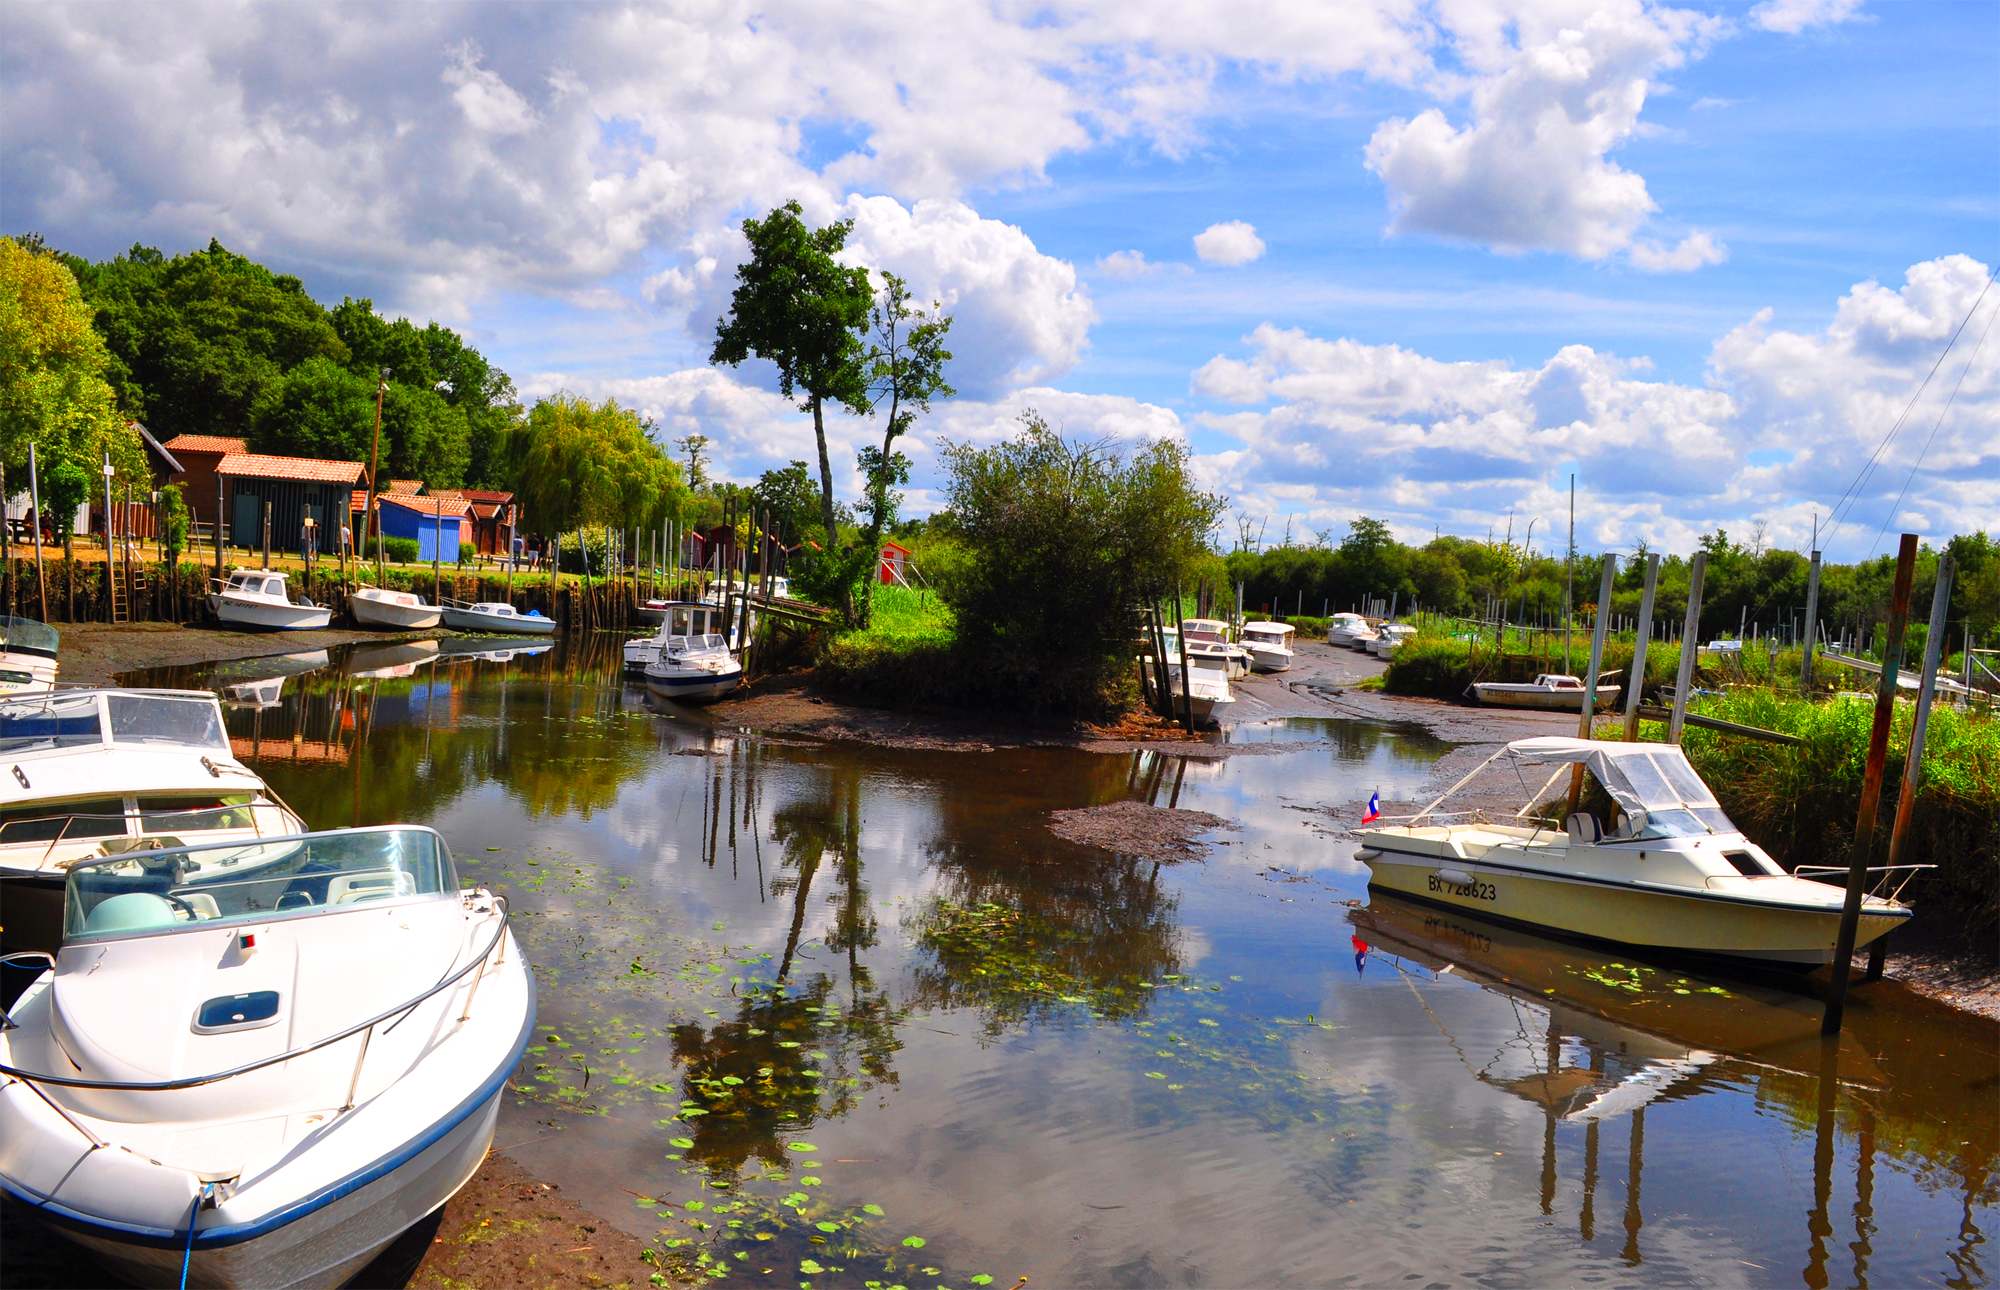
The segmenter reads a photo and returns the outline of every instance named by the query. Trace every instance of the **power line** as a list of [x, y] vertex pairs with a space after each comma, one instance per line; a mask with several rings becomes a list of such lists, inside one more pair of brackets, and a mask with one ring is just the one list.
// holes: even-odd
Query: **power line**
[[2000, 318], [2000, 310], [1996, 310], [1996, 315], [1990, 317], [1972, 354], [1968, 359], [1946, 403], [1940, 412], [1931, 432], [1910, 471], [1894, 505], [1888, 511], [1870, 551], [1878, 550], [1888, 526], [1900, 511], [1915, 475], [1933, 443], [1945, 418], [1992, 328], [1995, 318]]

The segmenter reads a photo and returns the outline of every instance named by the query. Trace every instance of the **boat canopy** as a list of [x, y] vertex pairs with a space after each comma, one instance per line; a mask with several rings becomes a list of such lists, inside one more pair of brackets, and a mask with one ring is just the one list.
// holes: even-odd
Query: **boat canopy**
[[0, 615], [0, 650], [17, 650], [54, 656], [59, 648], [59, 634], [57, 630], [37, 620], [11, 615]]
[[1644, 819], [1646, 830], [1657, 836], [1736, 831], [1712, 793], [1677, 745], [1661, 743], [1611, 743], [1556, 736], [1545, 736], [1511, 742], [1505, 751], [1521, 764], [1584, 764], [1629, 817]]

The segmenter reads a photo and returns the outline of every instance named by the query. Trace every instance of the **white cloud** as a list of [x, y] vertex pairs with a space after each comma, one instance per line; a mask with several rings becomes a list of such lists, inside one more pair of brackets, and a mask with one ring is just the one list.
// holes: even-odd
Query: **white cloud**
[[[1985, 285], [1986, 267], [1957, 255], [1913, 266], [1899, 290], [1864, 281], [1848, 292], [1820, 333], [1773, 331], [1767, 310], [1716, 341], [1705, 388], [1643, 378], [1648, 364], [1570, 345], [1533, 370], [1501, 362], [1443, 362], [1397, 346], [1321, 339], [1267, 324], [1248, 337], [1245, 357], [1217, 356], [1194, 374], [1195, 393], [1233, 403], [1273, 402], [1269, 410], [1203, 415], [1197, 422], [1241, 447], [1206, 455], [1203, 462], [1251, 513], [1297, 514], [1316, 527], [1336, 526], [1360, 512], [1391, 519], [1410, 531], [1436, 524], [1460, 532], [1481, 532], [1495, 517], [1557, 514], [1562, 470], [1578, 470], [1580, 531], [1592, 542], [1626, 545], [1639, 538], [1683, 550], [1718, 525], [1741, 531], [1753, 515], [1769, 518], [1777, 542], [1804, 544], [1814, 506], [1823, 519], [1906, 405]], [[1992, 293], [1962, 338], [1829, 548], [1842, 560], [1865, 555], [1878, 528], [1910, 526], [1932, 540], [1992, 525], [2000, 510], [2000, 355], [1974, 344], [2000, 308], [2000, 293]], [[1909, 497], [1898, 512], [1894, 502], [1915, 466]], [[1945, 396], [1970, 361], [1948, 413]], [[1916, 466], [1933, 424], [1938, 437]]]
[[1380, 125], [1366, 149], [1366, 163], [1388, 186], [1394, 233], [1428, 233], [1508, 251], [1556, 250], [1595, 260], [1622, 250], [1657, 207], [1642, 177], [1608, 160], [1609, 152], [1636, 133], [1652, 74], [1679, 65], [1722, 31], [1721, 21], [1701, 14], [1625, 1], [1592, 7], [1584, 14], [1522, 16], [1517, 45], [1509, 48], [1499, 32], [1476, 32], [1468, 51], [1475, 64], [1496, 67], [1471, 86], [1472, 120], [1460, 128], [1437, 108]]
[[1213, 224], [1192, 239], [1197, 253], [1204, 262], [1229, 266], [1238, 266], [1255, 261], [1264, 255], [1266, 246], [1251, 224], [1238, 220]]
[[1108, 277], [1120, 279], [1135, 279], [1170, 273], [1190, 273], [1188, 266], [1179, 263], [1150, 261], [1138, 250], [1120, 250], [1099, 258], [1094, 266], [1098, 273]]
[[1794, 35], [1809, 27], [1834, 25], [1849, 20], [1860, 10], [1862, 0], [1766, 0], [1750, 10], [1750, 21], [1763, 30]]
[[[500, 135], [525, 133], [536, 124], [535, 116], [525, 99], [495, 73], [480, 66], [480, 54], [476, 44], [468, 39], [451, 52], [451, 58], [441, 75], [442, 82], [454, 87], [453, 98], [474, 130]], [[347, 124], [355, 118], [350, 112], [334, 118]]]
[[1703, 231], [1691, 234], [1674, 247], [1668, 248], [1649, 240], [1638, 240], [1629, 248], [1629, 259], [1634, 266], [1648, 272], [1684, 272], [1723, 262], [1727, 259], [1727, 248]]

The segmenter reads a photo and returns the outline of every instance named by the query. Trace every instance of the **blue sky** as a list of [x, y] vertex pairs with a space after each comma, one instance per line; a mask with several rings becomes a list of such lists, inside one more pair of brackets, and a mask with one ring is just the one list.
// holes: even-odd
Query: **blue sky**
[[[321, 299], [366, 293], [383, 308], [460, 326], [534, 396], [564, 387], [637, 405], [671, 435], [708, 433], [733, 478], [814, 454], [809, 426], [770, 392], [767, 372], [707, 368], [708, 337], [742, 248], [735, 222], [795, 195], [816, 219], [856, 217], [855, 262], [899, 272], [954, 313], [960, 392], [912, 436], [913, 512], [938, 504], [937, 441], [997, 438], [1031, 405], [1080, 435], [1185, 437], [1205, 478], [1247, 516], [1337, 537], [1357, 514], [1386, 517], [1403, 533], [1480, 532], [1509, 513], [1553, 523], [1572, 469], [1585, 545], [1677, 547], [1716, 525], [1797, 547], [1864, 465], [1969, 312], [1971, 321], [1828, 548], [1836, 559], [1868, 554], [1907, 526], [1931, 539], [2000, 522], [2000, 340], [1979, 344], [2000, 295], [1979, 296], [2000, 248], [1999, 5], [1803, 0], [1724, 6], [1519, 0], [1302, 4], [1011, 7], [888, 0], [869, 9], [778, 6], [38, 7], [6, 46], [0, 223], [97, 256], [142, 240], [174, 251], [218, 238], [302, 277]], [[870, 421], [838, 417], [832, 437], [843, 492]]]

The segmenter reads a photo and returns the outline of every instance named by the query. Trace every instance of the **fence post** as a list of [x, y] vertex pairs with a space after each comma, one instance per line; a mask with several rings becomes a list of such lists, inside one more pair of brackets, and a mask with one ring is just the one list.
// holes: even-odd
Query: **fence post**
[[1645, 679], [1645, 664], [1652, 627], [1652, 618], [1660, 556], [1656, 553], [1648, 554], [1639, 621], [1635, 625], [1635, 649], [1626, 701], [1624, 738], [1627, 743], [1637, 741], [1640, 698]]
[[[1955, 570], [1955, 558], [1947, 553], [1940, 556], [1917, 701], [1889, 848], [1887, 864], [1895, 866], [1900, 864], [1922, 779], [1922, 761], [1928, 720], [1934, 699], [1949, 606], [1951, 584]], [[1880, 979], [1885, 964], [1887, 935], [1872, 941], [1866, 980]]]
[[1903, 534], [1901, 542], [1864, 779], [1832, 969], [1832, 975], [1822, 1026], [1823, 1035], [1839, 1034], [1843, 1020], [1845, 996], [1875, 828], [1906, 628], [1918, 541], [1916, 534]]
[[[1586, 740], [1591, 738], [1599, 677], [1609, 620], [1608, 608], [1614, 587], [1616, 564], [1616, 555], [1607, 551], [1602, 558], [1601, 588], [1594, 616], [1592, 641], [1583, 695], [1578, 737]], [[1581, 762], [1573, 767], [1565, 819], [1577, 810], [1585, 772]]]
[[1705, 573], [1706, 552], [1697, 550], [1691, 560], [1689, 597], [1682, 637], [1676, 687], [1667, 736], [1668, 742], [1678, 744], [1681, 740], [1699, 649], [1699, 623]]

